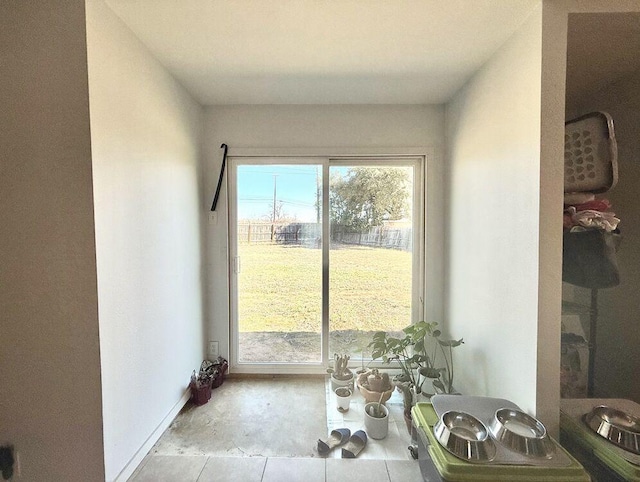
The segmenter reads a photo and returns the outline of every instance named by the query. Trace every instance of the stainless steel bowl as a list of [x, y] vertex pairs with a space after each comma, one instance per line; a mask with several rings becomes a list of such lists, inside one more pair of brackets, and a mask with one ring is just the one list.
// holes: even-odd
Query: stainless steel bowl
[[496, 448], [487, 428], [479, 419], [465, 412], [453, 411], [449, 411], [444, 413], [434, 427], [434, 433], [436, 438], [445, 449], [454, 455], [464, 460], [471, 462], [487, 462], [492, 460], [496, 454]]
[[494, 418], [490, 425], [490, 429], [492, 434], [495, 439], [508, 448], [524, 455], [536, 457], [551, 457], [555, 451], [555, 446], [549, 437], [543, 424], [533, 417], [521, 411], [509, 408], [503, 408], [496, 411]]
[[585, 415], [584, 419], [587, 425], [598, 434], [607, 440], [620, 447], [635, 454], [640, 454], [640, 419], [614, 408], [602, 405], [595, 407], [592, 411]]

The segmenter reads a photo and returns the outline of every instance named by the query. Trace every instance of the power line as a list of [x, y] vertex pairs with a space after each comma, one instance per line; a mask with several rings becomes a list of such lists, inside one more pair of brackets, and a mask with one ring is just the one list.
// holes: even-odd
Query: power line
[[[265, 197], [259, 198], [239, 198], [237, 201], [247, 203], [258, 203], [271, 202], [274, 200], [270, 197]], [[285, 204], [299, 205], [304, 206], [315, 206], [315, 203], [311, 202], [306, 202], [297, 200], [283, 199], [278, 199], [277, 202], [281, 202]]]
[[296, 170], [292, 169], [284, 171], [267, 170], [257, 169], [243, 169], [238, 173], [241, 174], [248, 172], [257, 173], [268, 175], [285, 175], [289, 174], [294, 175], [310, 175], [315, 176], [317, 173], [304, 170]]

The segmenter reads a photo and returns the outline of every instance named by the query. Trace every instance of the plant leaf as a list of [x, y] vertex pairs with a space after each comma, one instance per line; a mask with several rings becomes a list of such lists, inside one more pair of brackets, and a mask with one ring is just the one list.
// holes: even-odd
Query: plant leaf
[[419, 369], [420, 376], [421, 375], [428, 378], [432, 378], [436, 379], [440, 377], [440, 369], [438, 369], [430, 367], [423, 367]]
[[460, 340], [438, 340], [438, 343], [443, 346], [452, 347], [456, 347], [464, 343], [463, 339], [458, 339]]
[[438, 389], [441, 393], [446, 392], [445, 387], [443, 383], [440, 379], [436, 379], [432, 381], [432, 383], [434, 387], [438, 392]]

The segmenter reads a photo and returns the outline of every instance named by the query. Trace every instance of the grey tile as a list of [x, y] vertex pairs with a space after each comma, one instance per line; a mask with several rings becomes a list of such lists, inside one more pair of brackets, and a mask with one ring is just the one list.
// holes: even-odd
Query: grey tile
[[197, 482], [211, 482], [215, 481], [228, 482], [261, 482], [267, 458], [262, 457], [210, 457], [205, 466]]
[[325, 482], [325, 460], [318, 458], [271, 458], [270, 456], [267, 460], [262, 482]]
[[419, 465], [417, 460], [387, 460], [386, 463], [390, 479], [391, 482], [422, 482], [423, 478], [420, 471]]
[[134, 482], [196, 482], [208, 458], [207, 456], [182, 456], [152, 456], [136, 476], [130, 480]]
[[365, 482], [389, 482], [389, 478], [384, 460], [350, 459], [326, 459], [326, 482], [332, 482], [343, 481], [356, 482], [360, 481]]

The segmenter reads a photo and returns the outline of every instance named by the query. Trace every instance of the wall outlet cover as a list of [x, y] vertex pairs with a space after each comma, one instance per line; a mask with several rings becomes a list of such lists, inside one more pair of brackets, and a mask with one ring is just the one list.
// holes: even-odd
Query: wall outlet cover
[[214, 359], [218, 357], [219, 355], [219, 342], [217, 341], [210, 341], [209, 344], [209, 356]]

